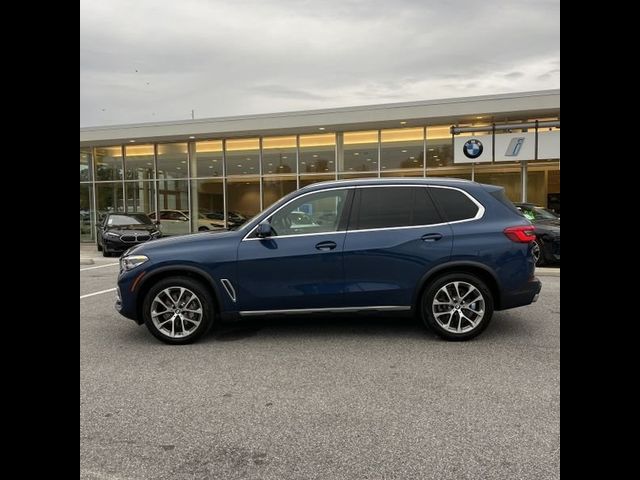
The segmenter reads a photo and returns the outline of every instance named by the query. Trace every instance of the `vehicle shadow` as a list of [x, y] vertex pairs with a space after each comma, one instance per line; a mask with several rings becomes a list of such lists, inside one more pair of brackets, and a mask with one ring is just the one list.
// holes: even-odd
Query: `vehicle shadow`
[[256, 336], [260, 332], [275, 336], [351, 336], [362, 335], [387, 336], [392, 331], [394, 335], [415, 336], [436, 336], [426, 330], [418, 320], [410, 316], [368, 315], [369, 316], [349, 315], [330, 315], [329, 316], [289, 315], [285, 317], [265, 317], [258, 319], [243, 319], [233, 322], [227, 322], [216, 325], [208, 335], [199, 341], [234, 341]]
[[[370, 314], [366, 315], [341, 314], [332, 316], [291, 315], [278, 317], [268, 317], [245, 319], [218, 323], [202, 338], [198, 340], [197, 344], [240, 341], [245, 340], [262, 342], [266, 341], [270, 342], [275, 338], [289, 339], [294, 338], [304, 339], [341, 338], [358, 337], [363, 338], [388, 338], [434, 342], [446, 342], [422, 324], [421, 320], [409, 315]], [[527, 321], [516, 317], [507, 312], [496, 312], [488, 328], [470, 342], [482, 342], [517, 338], [528, 332], [530, 328]], [[127, 329], [127, 341], [135, 343], [154, 343], [158, 342], [142, 327], [133, 334]]]
[[[280, 337], [348, 337], [353, 336], [418, 338], [434, 341], [444, 341], [433, 332], [425, 327], [419, 319], [410, 315], [395, 315], [383, 314], [353, 315], [345, 314], [343, 315], [323, 316], [293, 315], [282, 317], [265, 317], [258, 319], [246, 319], [218, 324], [203, 338], [198, 342], [231, 342], [264, 335]], [[488, 328], [477, 339], [516, 338], [522, 330], [526, 328], [522, 322], [518, 321], [506, 312], [496, 312]]]

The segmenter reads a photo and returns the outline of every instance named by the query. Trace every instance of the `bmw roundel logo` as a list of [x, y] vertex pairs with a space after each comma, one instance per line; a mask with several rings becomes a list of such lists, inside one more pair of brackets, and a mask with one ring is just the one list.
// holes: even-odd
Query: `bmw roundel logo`
[[465, 156], [471, 159], [478, 158], [482, 154], [483, 150], [483, 146], [481, 141], [476, 139], [470, 139], [464, 144], [463, 148], [463, 152]]

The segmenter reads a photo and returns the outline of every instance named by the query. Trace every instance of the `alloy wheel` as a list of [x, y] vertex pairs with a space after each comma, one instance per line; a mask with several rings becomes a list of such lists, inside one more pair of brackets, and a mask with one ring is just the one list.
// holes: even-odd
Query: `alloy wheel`
[[184, 287], [177, 286], [166, 288], [158, 293], [153, 300], [151, 304], [151, 318], [158, 331], [170, 338], [183, 338], [190, 335], [196, 331], [202, 320], [203, 316], [203, 308], [200, 300], [195, 293]]
[[483, 318], [485, 313], [485, 300], [481, 292], [473, 285], [467, 282], [461, 281], [454, 281], [444, 285], [438, 290], [433, 299], [432, 308], [433, 315], [437, 323], [446, 331], [457, 334], [470, 332], [478, 326]]
[[541, 249], [539, 244], [538, 241], [534, 241], [532, 245], [532, 254], [536, 265], [538, 265], [540, 260], [541, 253]]

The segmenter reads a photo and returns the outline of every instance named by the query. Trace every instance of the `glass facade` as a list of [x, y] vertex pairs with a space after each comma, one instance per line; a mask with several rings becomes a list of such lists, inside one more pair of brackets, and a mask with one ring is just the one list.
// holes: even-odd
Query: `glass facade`
[[260, 171], [260, 164], [259, 160], [260, 154], [259, 141], [258, 137], [253, 139], [233, 140], [226, 141], [226, 175], [258, 175]]
[[[502, 162], [454, 164], [453, 139], [450, 124], [302, 135], [272, 136], [237, 139], [216, 139], [190, 142], [118, 145], [80, 149], [80, 242], [95, 242], [95, 224], [106, 212], [144, 212], [159, 220], [164, 234], [175, 235], [239, 224], [243, 219], [251, 217], [289, 193], [313, 183], [339, 179], [386, 177], [390, 178], [436, 176], [460, 178], [503, 186], [508, 197], [513, 201], [522, 201], [522, 162]], [[560, 211], [560, 174], [559, 159], [527, 161], [526, 177], [527, 201]]]
[[424, 164], [424, 128], [407, 128], [403, 129], [381, 130], [381, 156], [380, 160], [381, 164], [381, 169], [386, 176], [396, 176], [388, 174], [395, 170], [401, 170], [401, 174], [408, 170], [416, 171], [421, 177]]
[[303, 135], [299, 137], [299, 171], [301, 176], [305, 174], [319, 174], [336, 171], [336, 134], [321, 134], [319, 135]]
[[339, 171], [347, 173], [360, 172], [375, 172], [376, 177], [379, 169], [379, 138], [379, 134], [377, 130], [372, 131], [352, 132], [345, 132], [343, 135], [343, 149], [342, 153], [339, 157], [341, 161], [339, 163]]

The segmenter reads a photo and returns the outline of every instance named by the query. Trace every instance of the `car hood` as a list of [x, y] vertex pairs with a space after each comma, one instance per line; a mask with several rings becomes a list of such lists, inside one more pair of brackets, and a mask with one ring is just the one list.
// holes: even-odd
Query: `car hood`
[[217, 230], [202, 232], [178, 236], [160, 238], [148, 243], [141, 244], [131, 249], [129, 253], [143, 254], [168, 248], [183, 247], [190, 248], [198, 244], [209, 243], [213, 240], [223, 239], [231, 236], [238, 235], [237, 231]]
[[134, 225], [120, 225], [116, 226], [108, 227], [105, 231], [113, 232], [121, 234], [140, 233], [148, 233], [159, 230], [156, 226], [152, 225], [144, 225], [136, 224]]

